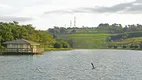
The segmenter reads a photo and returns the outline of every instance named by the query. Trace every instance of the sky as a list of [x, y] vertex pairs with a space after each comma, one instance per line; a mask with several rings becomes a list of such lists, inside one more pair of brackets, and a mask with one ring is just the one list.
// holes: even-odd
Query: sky
[[[101, 23], [107, 23], [111, 24], [116, 23], [124, 25], [133, 24], [142, 24], [142, 0], [0, 0], [0, 21], [9, 22], [13, 21], [17, 21], [21, 23], [19, 24], [31, 24], [37, 29], [43, 30], [47, 30], [49, 28], [53, 28], [54, 26], [65, 27], [70, 27], [70, 23], [72, 20], [72, 25], [73, 23], [74, 17], [76, 17], [76, 26], [79, 27], [85, 26], [90, 27], [94, 27], [98, 26]], [[71, 26], [72, 28], [73, 26], [73, 25]]]

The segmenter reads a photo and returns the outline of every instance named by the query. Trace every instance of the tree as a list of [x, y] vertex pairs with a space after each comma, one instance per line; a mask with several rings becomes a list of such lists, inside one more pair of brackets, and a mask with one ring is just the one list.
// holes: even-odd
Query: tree
[[124, 49], [128, 47], [125, 45], [122, 46], [123, 50]]
[[14, 21], [13, 20], [14, 25], [18, 25], [19, 23], [20, 22]]
[[132, 50], [134, 48], [133, 44], [131, 44], [130, 47]]
[[58, 40], [57, 41], [54, 45], [54, 48], [70, 48], [70, 45], [65, 41], [60, 39]]
[[36, 30], [35, 29], [31, 24], [25, 25], [19, 25], [18, 22], [14, 21], [13, 22], [7, 23], [0, 22], [0, 45], [2, 42], [9, 41], [16, 39], [23, 39], [21, 38], [26, 39], [32, 41], [34, 41], [44, 45], [52, 45], [52, 47], [55, 42], [54, 38], [48, 33], [46, 31]]
[[60, 34], [66, 34], [67, 32], [66, 28], [62, 27], [60, 29]]
[[117, 46], [112, 46], [116, 49], [119, 47]]
[[74, 29], [69, 33], [76, 33], [76, 30]]
[[2, 42], [7, 41], [13, 40], [14, 39], [13, 35], [11, 31], [11, 28], [6, 26], [7, 25], [1, 25], [1, 29], [0, 34], [2, 37]]
[[67, 42], [62, 40], [63, 41], [60, 41], [63, 46], [63, 48], [69, 48], [70, 47], [68, 43]]
[[63, 47], [62, 43], [58, 42], [57, 41], [54, 45], [54, 48], [62, 48]]

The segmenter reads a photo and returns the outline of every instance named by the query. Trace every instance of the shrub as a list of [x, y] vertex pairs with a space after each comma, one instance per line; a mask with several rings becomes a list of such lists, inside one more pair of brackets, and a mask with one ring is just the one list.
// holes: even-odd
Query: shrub
[[62, 43], [58, 42], [54, 44], [54, 48], [62, 48], [63, 47]]
[[132, 45], [130, 45], [130, 48], [134, 48], [134, 46]]
[[63, 48], [69, 48], [70, 47], [68, 43], [65, 41], [61, 40], [60, 42], [63, 46]]
[[137, 46], [132, 46], [136, 49], [140, 47], [139, 46], [135, 45]]
[[69, 48], [70, 47], [68, 43], [64, 43], [63, 46], [63, 48]]
[[119, 46], [114, 46], [115, 49], [119, 48], [117, 47]]
[[122, 47], [123, 49], [127, 48], [127, 46], [123, 45]]
[[54, 45], [54, 48], [70, 48], [70, 46], [67, 42], [62, 40], [58, 40]]
[[112, 46], [108, 46], [108, 48], [112, 48]]

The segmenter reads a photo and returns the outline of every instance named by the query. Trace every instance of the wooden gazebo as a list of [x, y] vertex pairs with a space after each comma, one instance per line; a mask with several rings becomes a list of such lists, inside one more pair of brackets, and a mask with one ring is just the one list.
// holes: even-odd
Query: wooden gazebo
[[30, 41], [23, 39], [18, 39], [16, 40], [5, 42], [2, 43], [6, 45], [6, 50], [2, 53], [32, 53], [30, 54], [35, 53], [40, 53], [44, 51], [44, 49], [43, 48], [39, 48], [39, 45], [41, 44], [31, 41]]

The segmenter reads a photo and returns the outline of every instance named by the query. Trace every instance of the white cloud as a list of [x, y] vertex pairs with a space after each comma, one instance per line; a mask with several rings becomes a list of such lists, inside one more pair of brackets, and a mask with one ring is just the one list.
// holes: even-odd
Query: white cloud
[[0, 21], [18, 21], [23, 22], [28, 21], [33, 19], [29, 17], [25, 17], [15, 16], [0, 16]]
[[[84, 13], [82, 14], [81, 12], [77, 14], [76, 13], [70, 14], [51, 14], [45, 15], [44, 12], [60, 10], [65, 10], [81, 8], [88, 7], [97, 7], [95, 6], [102, 7], [108, 7], [115, 6], [113, 5], [124, 3], [133, 2], [136, 0], [0, 0], [1, 4], [0, 5], [0, 15], [2, 16], [13, 16], [9, 18], [7, 17], [5, 17], [5, 20], [18, 20], [22, 22], [23, 23], [32, 24], [38, 29], [43, 29], [45, 30], [49, 28], [49, 27], [58, 26], [63, 26], [66, 24], [68, 27], [69, 25], [71, 20], [73, 20], [73, 17], [76, 16], [77, 18], [77, 26], [96, 26], [100, 23], [107, 23], [105, 22], [111, 23], [115, 23], [113, 22], [125, 24], [132, 23], [142, 23], [141, 21], [142, 16], [139, 14], [138, 16], [138, 14], [134, 16], [133, 14], [126, 14], [108, 13], [101, 13], [103, 14], [97, 13]], [[133, 4], [137, 6], [140, 2], [140, 0], [137, 0], [137, 4]], [[127, 9], [130, 9], [130, 7], [127, 7]], [[20, 20], [19, 20], [20, 18], [25, 18]], [[24, 19], [27, 22], [23, 22]], [[18, 18], [16, 17], [19, 16]], [[139, 22], [138, 20], [139, 18]], [[5, 4], [7, 5], [4, 5]], [[4, 17], [3, 18], [4, 20]]]
[[8, 5], [0, 4], [0, 8], [9, 9], [11, 9], [14, 8]]

